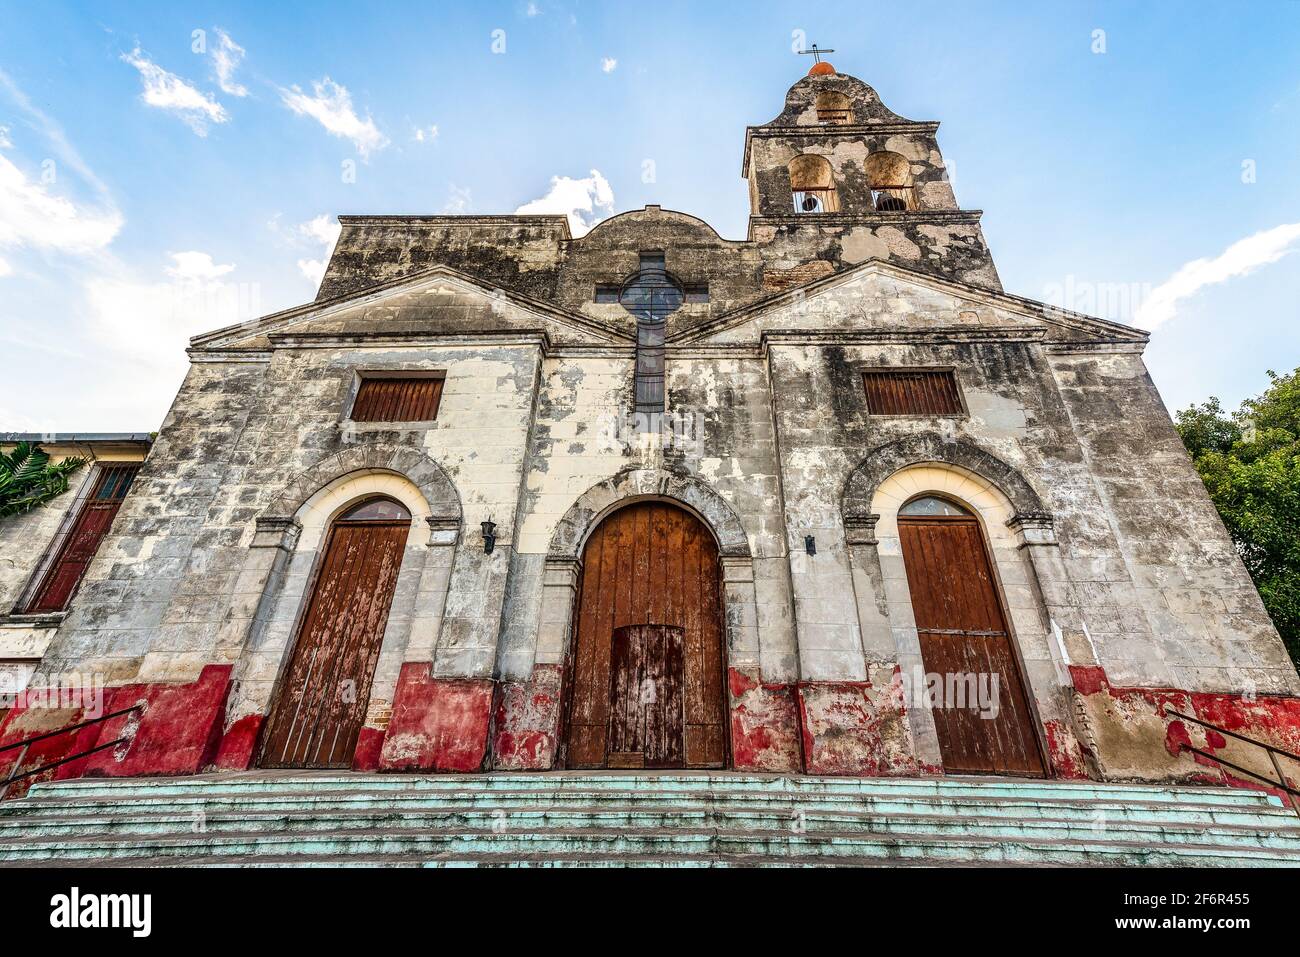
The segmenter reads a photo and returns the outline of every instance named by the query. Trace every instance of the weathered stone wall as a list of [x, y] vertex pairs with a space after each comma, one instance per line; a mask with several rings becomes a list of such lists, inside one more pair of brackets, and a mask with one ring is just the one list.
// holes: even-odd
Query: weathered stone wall
[[[1143, 364], [1139, 354], [1063, 348], [1050, 354], [1049, 369], [1058, 385], [1083, 465], [1096, 491], [1098, 508], [1092, 522], [1107, 525], [1112, 546], [1091, 565], [1081, 559], [1072, 569], [1090, 605], [1118, 609], [1103, 620], [1094, 612], [1089, 635], [1111, 681], [1120, 686], [1163, 685], [1197, 692], [1270, 693], [1300, 691], [1295, 670]], [[1131, 629], [1107, 627], [1099, 622], [1135, 619]]]
[[[331, 520], [359, 496], [383, 493], [404, 502], [414, 516], [354, 766], [395, 770], [547, 769], [556, 762], [582, 546], [595, 523], [618, 505], [654, 496], [696, 511], [720, 540], [732, 765], [740, 769], [906, 775], [943, 770], [933, 717], [904, 696], [909, 670], [923, 666], [896, 515], [911, 495], [934, 491], [958, 500], [980, 519], [1050, 771], [1061, 776], [1201, 779], [1203, 768], [1178, 751], [1186, 737], [1160, 709], [1172, 702], [1294, 746], [1297, 676], [1143, 369], [1141, 333], [1002, 295], [975, 213], [957, 210], [930, 125], [891, 114], [865, 83], [833, 74], [796, 83], [778, 120], [750, 130], [747, 163], [756, 211], [748, 241], [725, 241], [699, 219], [653, 207], [615, 217], [574, 241], [561, 217], [348, 217], [315, 308], [301, 308], [198, 339], [194, 363], [151, 455], [46, 656], [46, 667], [103, 675], [118, 701], [157, 703], [139, 722], [140, 748], [91, 769], [105, 774], [249, 767]], [[595, 285], [621, 283], [647, 250], [664, 250], [668, 272], [681, 283], [708, 283], [710, 302], [686, 304], [668, 319], [667, 412], [653, 429], [632, 417], [635, 325], [621, 305], [594, 303]], [[861, 373], [873, 367], [950, 367], [964, 402], [959, 415], [883, 417], [868, 411]], [[437, 422], [366, 424], [347, 419], [360, 371], [446, 374]], [[843, 189], [840, 214], [790, 214], [789, 160], [809, 150], [827, 156]], [[882, 152], [901, 155], [920, 200], [914, 212], [869, 212], [867, 168]], [[854, 113], [850, 126], [820, 126], [811, 102], [820, 88], [845, 93]], [[478, 528], [496, 522], [496, 548], [488, 555]], [[184, 742], [173, 760], [164, 753], [169, 736]], [[41, 723], [29, 713], [4, 733]]]
[[384, 281], [413, 273], [440, 263], [476, 276], [483, 281], [541, 299], [550, 299], [555, 293], [559, 248], [570, 237], [567, 222], [562, 216], [410, 217], [342, 217], [342, 230], [317, 296], [318, 301], [336, 298]]

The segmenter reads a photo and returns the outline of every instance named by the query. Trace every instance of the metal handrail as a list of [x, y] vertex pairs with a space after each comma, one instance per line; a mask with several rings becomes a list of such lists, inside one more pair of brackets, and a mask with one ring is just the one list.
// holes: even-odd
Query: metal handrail
[[116, 746], [128, 740], [125, 736], [18, 774], [30, 747], [33, 743], [78, 730], [143, 709], [143, 703], [138, 703], [127, 708], [84, 721], [53, 731], [44, 733], [0, 747], [0, 753], [16, 749], [21, 749], [9, 775], [0, 787], [0, 801], [7, 797], [11, 785], [15, 782]]
[[1191, 722], [1264, 749], [1269, 754], [1270, 760], [1278, 777], [1277, 783], [1256, 772], [1226, 760], [1210, 752], [1195, 747], [1188, 743], [1180, 742], [1180, 750], [1186, 750], [1281, 790], [1289, 796], [1292, 809], [1300, 816], [1300, 790], [1290, 786], [1289, 781], [1277, 759], [1279, 755], [1300, 763], [1300, 755], [1213, 724], [1193, 716], [1184, 714], [1168, 705], [1164, 705], [1164, 711], [1167, 715]]

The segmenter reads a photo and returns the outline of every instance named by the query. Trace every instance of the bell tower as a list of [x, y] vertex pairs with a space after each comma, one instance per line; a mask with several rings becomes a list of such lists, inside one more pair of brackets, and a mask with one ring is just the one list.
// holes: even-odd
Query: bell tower
[[[752, 241], [781, 243], [796, 235], [824, 239], [816, 258], [827, 260], [833, 257], [832, 244], [869, 250], [870, 257], [890, 259], [998, 290], [1002, 288], [979, 226], [980, 211], [959, 208], [937, 140], [938, 122], [909, 120], [887, 109], [874, 89], [857, 78], [838, 72], [815, 45], [809, 52], [815, 60], [807, 74], [789, 89], [782, 112], [767, 124], [747, 127], [742, 174], [748, 181], [751, 206], [749, 237]], [[844, 252], [841, 265], [853, 265], [852, 252]]]

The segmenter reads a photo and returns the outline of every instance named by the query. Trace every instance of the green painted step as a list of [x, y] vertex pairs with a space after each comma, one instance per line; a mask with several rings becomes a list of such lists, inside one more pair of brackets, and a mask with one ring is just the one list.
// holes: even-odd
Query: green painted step
[[[722, 831], [718, 829], [566, 829], [500, 834], [487, 830], [446, 833], [416, 829], [384, 828], [295, 834], [236, 833], [219, 835], [172, 834], [165, 837], [99, 841], [91, 845], [69, 843], [33, 846], [33, 857], [70, 863], [85, 857], [150, 857], [161, 863], [180, 863], [190, 855], [252, 856], [289, 853], [345, 859], [353, 854], [419, 855], [532, 855], [581, 852], [602, 855], [710, 856], [715, 854], [920, 859], [1087, 864], [1236, 866], [1245, 863], [1263, 866], [1296, 866], [1300, 857], [1284, 853], [1187, 844], [1174, 846], [1096, 839], [985, 838], [926, 835], [898, 837], [833, 831], [820, 833]], [[10, 861], [24, 860], [19, 844], [5, 848]]]
[[[628, 790], [650, 787], [713, 791], [776, 790], [800, 793], [880, 794], [893, 793], [1042, 798], [1074, 796], [1089, 800], [1132, 799], [1135, 786], [1084, 782], [1043, 781], [1030, 779], [951, 777], [941, 778], [838, 778], [707, 774], [693, 775], [663, 774], [655, 775], [556, 773], [459, 775], [339, 774], [308, 775], [244, 772], [236, 774], [165, 778], [83, 779], [34, 785], [32, 796], [51, 793], [102, 793], [120, 800], [137, 796], [202, 792], [209, 795], [224, 793], [247, 794], [278, 790], [293, 781], [306, 782], [315, 793], [361, 787], [374, 791], [454, 791], [472, 787], [478, 791], [563, 789], [577, 784], [587, 790]], [[1136, 786], [1147, 802], [1253, 806], [1281, 806], [1281, 801], [1261, 791], [1209, 787]]]
[[[1027, 799], [1003, 797], [975, 798], [855, 795], [750, 791], [716, 797], [696, 791], [666, 791], [654, 789], [606, 792], [573, 788], [560, 791], [520, 791], [376, 792], [359, 789], [318, 794], [302, 790], [266, 793], [254, 797], [225, 794], [210, 797], [201, 792], [177, 796], [132, 798], [129, 811], [189, 819], [194, 814], [242, 813], [251, 805], [264, 812], [306, 812], [321, 813], [355, 811], [392, 812], [500, 810], [509, 813], [521, 808], [578, 809], [609, 805], [647, 810], [660, 810], [709, 802], [709, 806], [758, 811], [867, 811], [881, 815], [934, 813], [969, 818], [1079, 818], [1155, 823], [1165, 822], [1257, 826], [1262, 818], [1275, 818], [1282, 828], [1295, 822], [1292, 813], [1279, 806], [1266, 805], [1256, 808], [1222, 807], [1206, 804], [1174, 804], [1133, 800], [1127, 803], [1059, 798]], [[25, 819], [38, 817], [49, 823], [67, 817], [113, 816], [123, 811], [122, 801], [68, 797], [54, 794], [11, 803], [0, 820], [0, 836], [30, 826]]]
[[184, 778], [86, 779], [36, 785], [27, 798], [0, 804], [0, 863], [24, 866], [51, 864], [159, 866], [590, 866], [678, 867], [695, 866], [926, 864], [1300, 866], [1300, 820], [1276, 799], [1256, 791], [986, 778], [853, 779], [774, 775], [578, 773], [459, 775], [308, 774], [296, 772], [249, 772]]
[[[961, 835], [1048, 840], [1072, 838], [1268, 849], [1295, 853], [1300, 864], [1300, 827], [1291, 833], [1263, 834], [1257, 827], [1221, 824], [1212, 828], [1181, 821], [1135, 822], [1085, 816], [1023, 819], [960, 817], [941, 813], [881, 815], [871, 811], [762, 810], [690, 805], [658, 810], [602, 804], [596, 807], [495, 810], [404, 810], [399, 812], [314, 810], [286, 812], [259, 809], [223, 814], [203, 814], [202, 827], [204, 834], [251, 833], [296, 833], [373, 829], [383, 827], [432, 831], [519, 831], [532, 833], [587, 828], [602, 830], [622, 828], [662, 831], [709, 828], [753, 832], [829, 832], [894, 835]], [[192, 815], [139, 815], [133, 812], [116, 817], [68, 817], [24, 822], [27, 826], [0, 831], [14, 842], [0, 848], [0, 860], [30, 857], [33, 852], [56, 853], [62, 846], [94, 846], [105, 837], [139, 836], [151, 838], [179, 830], [192, 830], [197, 819]]]

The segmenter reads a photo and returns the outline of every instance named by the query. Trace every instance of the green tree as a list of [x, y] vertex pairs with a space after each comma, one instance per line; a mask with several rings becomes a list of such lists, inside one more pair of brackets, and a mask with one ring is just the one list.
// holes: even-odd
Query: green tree
[[1293, 659], [1300, 665], [1300, 368], [1285, 377], [1269, 371], [1270, 385], [1259, 397], [1245, 400], [1236, 411], [1227, 414], [1216, 398], [1177, 413], [1176, 425], [1209, 492]]
[[0, 518], [23, 513], [42, 504], [68, 490], [68, 477], [84, 465], [86, 460], [78, 457], [70, 457], [51, 465], [50, 456], [35, 443], [19, 442], [10, 453], [0, 452]]

